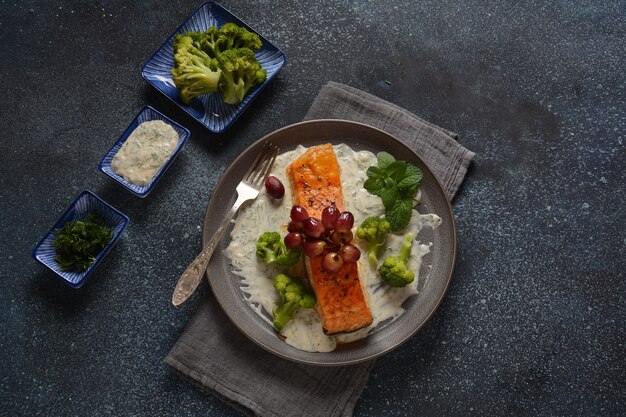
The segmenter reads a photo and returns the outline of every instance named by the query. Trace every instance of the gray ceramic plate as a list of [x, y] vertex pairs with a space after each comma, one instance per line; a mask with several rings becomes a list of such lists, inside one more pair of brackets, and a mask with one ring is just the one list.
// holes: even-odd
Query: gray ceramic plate
[[203, 246], [207, 243], [222, 218], [234, 202], [236, 186], [259, 150], [263, 141], [268, 140], [280, 147], [282, 151], [291, 150], [299, 144], [309, 146], [325, 143], [345, 143], [357, 150], [369, 150], [375, 153], [383, 149], [400, 159], [407, 160], [420, 167], [423, 172], [421, 203], [417, 210], [423, 213], [434, 213], [442, 217], [442, 224], [432, 232], [427, 228], [420, 233], [419, 240], [433, 243], [430, 253], [424, 258], [423, 269], [420, 273], [419, 294], [411, 297], [403, 304], [407, 312], [393, 322], [379, 325], [366, 339], [346, 345], [340, 345], [335, 351], [326, 353], [314, 353], [301, 351], [290, 346], [278, 338], [276, 331], [259, 317], [248, 304], [240, 288], [240, 278], [232, 274], [228, 259], [221, 254], [229, 242], [229, 229], [206, 270], [210, 285], [222, 308], [237, 327], [253, 341], [265, 349], [281, 357], [303, 363], [319, 365], [343, 365], [356, 363], [374, 358], [394, 349], [414, 335], [430, 318], [442, 300], [450, 282], [455, 260], [456, 236], [452, 209], [441, 186], [430, 170], [414, 152], [400, 141], [382, 131], [360, 123], [338, 120], [317, 120], [291, 125], [269, 134], [251, 146], [237, 158], [229, 168], [216, 188], [205, 215], [203, 234]]

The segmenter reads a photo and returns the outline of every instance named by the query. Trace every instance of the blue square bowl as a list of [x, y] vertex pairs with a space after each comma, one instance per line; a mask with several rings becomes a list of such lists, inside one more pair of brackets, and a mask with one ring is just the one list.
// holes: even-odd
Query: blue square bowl
[[[33, 252], [33, 258], [48, 268], [61, 278], [71, 287], [80, 288], [103, 258], [115, 244], [128, 224], [129, 220], [125, 215], [88, 190], [85, 190], [79, 195], [51, 229], [38, 244]], [[56, 235], [56, 230], [62, 228], [68, 221], [85, 220], [90, 213], [96, 213], [103, 218], [106, 226], [112, 229], [113, 237], [106, 247], [99, 253], [95, 260], [85, 272], [79, 272], [63, 271], [55, 259], [56, 251], [53, 243]]]
[[[286, 63], [286, 57], [283, 52], [225, 8], [216, 2], [207, 2], [200, 6], [163, 44], [146, 63], [142, 70], [143, 78], [211, 131], [219, 134], [229, 128], [232, 124], [268, 84]], [[223, 102], [221, 93], [206, 94], [196, 98], [188, 105], [183, 104], [179, 98], [179, 93], [173, 81], [171, 71], [174, 66], [173, 38], [178, 34], [193, 31], [205, 31], [212, 26], [218, 27], [230, 22], [244, 27], [260, 36], [263, 46], [256, 54], [257, 59], [262, 67], [267, 71], [267, 78], [265, 82], [252, 88], [241, 103], [237, 105], [231, 105]]]
[[[99, 169], [104, 173], [122, 185], [134, 194], [142, 198], [146, 197], [154, 187], [163, 174], [171, 164], [178, 154], [189, 137], [191, 133], [186, 128], [149, 106], [144, 106], [135, 118], [113, 146], [102, 159], [99, 165]], [[151, 120], [161, 120], [172, 126], [179, 136], [179, 140], [177, 145], [170, 157], [158, 171], [149, 183], [143, 186], [137, 185], [129, 182], [114, 171], [111, 167], [112, 160], [133, 131], [142, 123]]]

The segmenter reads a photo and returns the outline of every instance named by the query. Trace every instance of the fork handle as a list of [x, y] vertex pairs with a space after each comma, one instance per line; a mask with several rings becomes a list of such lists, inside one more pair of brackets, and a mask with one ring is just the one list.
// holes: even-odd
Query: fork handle
[[238, 196], [237, 200], [224, 218], [207, 245], [187, 268], [181, 276], [177, 284], [172, 297], [172, 302], [175, 306], [179, 305], [188, 299], [191, 294], [195, 291], [201, 281], [210, 260], [222, 236], [224, 231], [232, 219], [244, 200]]

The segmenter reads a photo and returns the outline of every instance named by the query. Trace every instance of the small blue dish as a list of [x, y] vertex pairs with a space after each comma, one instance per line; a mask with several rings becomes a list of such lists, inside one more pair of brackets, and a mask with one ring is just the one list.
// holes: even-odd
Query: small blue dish
[[[99, 165], [99, 169], [104, 173], [122, 185], [134, 194], [142, 198], [147, 196], [176, 157], [191, 134], [186, 128], [149, 106], [144, 106], [135, 118], [113, 146], [102, 159]], [[147, 184], [143, 186], [131, 183], [115, 172], [111, 167], [112, 160], [133, 131], [142, 123], [151, 120], [161, 120], [172, 126], [179, 136], [179, 140], [177, 145], [170, 157], [166, 162], [156, 173], [152, 180]]]
[[[200, 6], [163, 44], [145, 64], [142, 70], [143, 78], [211, 131], [215, 133], [221, 133], [228, 129], [232, 124], [268, 84], [286, 63], [286, 57], [283, 52], [218, 3], [214, 2], [207, 2]], [[244, 27], [260, 36], [263, 44], [262, 48], [256, 52], [256, 57], [263, 69], [267, 70], [267, 78], [265, 82], [252, 88], [241, 103], [237, 105], [231, 105], [223, 102], [221, 93], [206, 94], [195, 98], [190, 105], [183, 104], [179, 98], [179, 93], [173, 81], [171, 71], [174, 66], [173, 38], [178, 34], [193, 31], [205, 31], [212, 26], [219, 27], [228, 22]]]
[[[88, 190], [85, 190], [79, 195], [51, 229], [38, 244], [33, 252], [33, 258], [54, 272], [73, 288], [78, 288], [83, 285], [86, 280], [103, 258], [114, 245], [126, 227], [129, 221], [128, 217]], [[106, 247], [99, 253], [95, 260], [86, 271], [82, 272], [63, 271], [55, 259], [56, 253], [54, 242], [56, 230], [62, 228], [68, 221], [85, 220], [90, 213], [95, 213], [103, 218], [106, 226], [112, 229], [113, 237]]]

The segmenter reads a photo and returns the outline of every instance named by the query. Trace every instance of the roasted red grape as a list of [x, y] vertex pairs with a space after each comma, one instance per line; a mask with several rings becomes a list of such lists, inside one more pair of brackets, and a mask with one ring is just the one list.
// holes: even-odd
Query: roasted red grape
[[302, 248], [303, 242], [302, 235], [299, 233], [295, 232], [291, 232], [286, 235], [284, 239], [285, 246], [290, 249]]
[[336, 230], [334, 230], [330, 235], [330, 240], [335, 243], [340, 244], [346, 244], [350, 243], [353, 239], [353, 234], [351, 231], [345, 232], [340, 232]]
[[339, 271], [342, 267], [344, 263], [343, 258], [336, 252], [330, 252], [325, 255], [323, 260], [322, 265], [325, 271], [329, 273], [335, 273]]
[[339, 252], [345, 262], [357, 262], [360, 258], [361, 253], [359, 249], [354, 245], [350, 244], [346, 244], [341, 247], [340, 252]]
[[322, 255], [326, 247], [327, 243], [322, 240], [313, 240], [309, 239], [304, 242], [304, 251], [306, 255], [310, 257], [314, 257]]
[[294, 221], [290, 221], [288, 224], [287, 229], [289, 232], [302, 232], [303, 230], [302, 223], [298, 223]]
[[276, 176], [268, 175], [265, 181], [265, 186], [267, 191], [270, 196], [276, 199], [280, 199], [285, 195], [285, 190], [284, 186], [280, 180]]
[[340, 214], [339, 215], [335, 224], [335, 230], [339, 232], [350, 232], [354, 224], [354, 216], [349, 212], [345, 211]]
[[306, 219], [310, 216], [309, 215], [306, 209], [302, 206], [298, 205], [294, 205], [291, 210], [290, 215], [291, 219], [295, 222], [297, 223], [301, 223]]
[[323, 224], [326, 229], [330, 230], [334, 229], [336, 222], [340, 212], [334, 204], [325, 208], [322, 213], [322, 220], [321, 218]]
[[325, 230], [324, 226], [319, 219], [313, 217], [309, 217], [303, 221], [303, 228], [305, 233], [309, 236], [315, 238], [319, 238], [324, 234]]

